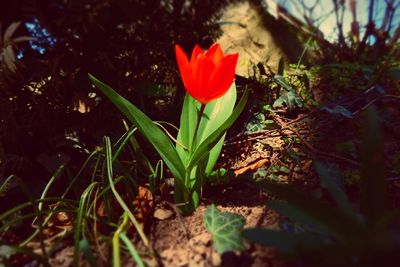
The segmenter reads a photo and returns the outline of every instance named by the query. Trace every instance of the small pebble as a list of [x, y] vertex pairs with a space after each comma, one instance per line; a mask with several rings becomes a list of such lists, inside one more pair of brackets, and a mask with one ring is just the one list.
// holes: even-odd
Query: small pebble
[[163, 209], [159, 208], [161, 209], [156, 209], [153, 216], [157, 219], [160, 220], [165, 220], [171, 217], [174, 213], [173, 211], [167, 209]]
[[221, 255], [218, 253], [214, 251], [213, 251], [211, 255], [211, 260], [212, 266], [221, 266], [222, 262]]

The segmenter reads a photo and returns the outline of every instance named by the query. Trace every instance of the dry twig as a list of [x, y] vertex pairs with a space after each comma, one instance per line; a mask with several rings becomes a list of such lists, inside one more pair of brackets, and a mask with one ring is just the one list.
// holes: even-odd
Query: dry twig
[[319, 150], [315, 148], [306, 140], [303, 137], [298, 131], [285, 123], [279, 116], [272, 114], [273, 119], [279, 124], [282, 130], [285, 129], [292, 131], [301, 141], [305, 146], [308, 150], [309, 150], [314, 154], [326, 157], [332, 158], [337, 160], [344, 161], [350, 164], [357, 166], [359, 166], [359, 163], [353, 160], [337, 155], [322, 151]]

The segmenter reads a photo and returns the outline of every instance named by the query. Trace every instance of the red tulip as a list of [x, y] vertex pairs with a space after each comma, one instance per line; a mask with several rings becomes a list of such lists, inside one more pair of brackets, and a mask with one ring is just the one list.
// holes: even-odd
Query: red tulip
[[228, 91], [234, 79], [236, 65], [238, 58], [238, 53], [224, 56], [223, 52], [219, 44], [214, 44], [210, 49], [204, 52], [197, 44], [194, 48], [189, 62], [187, 55], [186, 55], [179, 45], [175, 46], [176, 55], [179, 68], [185, 88], [190, 95], [201, 103], [205, 104], [224, 95]]

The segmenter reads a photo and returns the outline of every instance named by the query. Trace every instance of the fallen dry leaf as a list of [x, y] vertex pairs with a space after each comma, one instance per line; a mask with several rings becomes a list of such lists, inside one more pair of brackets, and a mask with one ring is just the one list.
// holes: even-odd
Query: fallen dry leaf
[[151, 212], [152, 211], [154, 202], [152, 192], [151, 194], [150, 190], [145, 187], [141, 186], [139, 186], [138, 191], [138, 193], [136, 197], [133, 201], [132, 203], [134, 207], [134, 212], [133, 210], [134, 215], [139, 221], [143, 221]]
[[252, 164], [234, 171], [235, 175], [237, 176], [244, 173], [248, 171], [255, 171], [260, 168], [265, 166], [269, 161], [270, 160], [265, 159], [261, 159], [256, 162]]
[[307, 160], [303, 162], [303, 166], [301, 168], [304, 173], [309, 173], [310, 170], [313, 162], [312, 160]]

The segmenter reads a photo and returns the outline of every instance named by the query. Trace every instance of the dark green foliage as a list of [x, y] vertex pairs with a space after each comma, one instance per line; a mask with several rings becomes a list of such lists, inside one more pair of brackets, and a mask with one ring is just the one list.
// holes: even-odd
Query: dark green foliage
[[361, 209], [366, 219], [367, 226], [372, 229], [377, 228], [387, 214], [388, 210], [387, 188], [387, 184], [384, 178], [385, 177], [385, 164], [383, 156], [383, 147], [382, 138], [379, 126], [379, 118], [375, 109], [371, 108], [367, 110], [367, 111], [363, 133], [364, 144], [361, 149], [361, 158], [362, 168], [361, 172], [362, 176], [361, 191]]
[[259, 186], [264, 190], [277, 196], [281, 201], [268, 201], [266, 205], [292, 220], [293, 222], [302, 224], [301, 230], [291, 231], [278, 231], [257, 228], [251, 229], [246, 229], [243, 233], [246, 238], [266, 246], [274, 246], [287, 257], [299, 260], [307, 266], [397, 266], [400, 259], [398, 254], [400, 243], [398, 237], [400, 233], [399, 214], [389, 209], [386, 189], [387, 185], [385, 178], [382, 150], [382, 138], [379, 132], [379, 120], [375, 108], [370, 108], [367, 112], [361, 156], [362, 169], [360, 211], [356, 211], [343, 190], [331, 174], [327, 167], [317, 162], [315, 168], [320, 178], [321, 187], [329, 193], [334, 205], [290, 185], [267, 182], [258, 182]]

